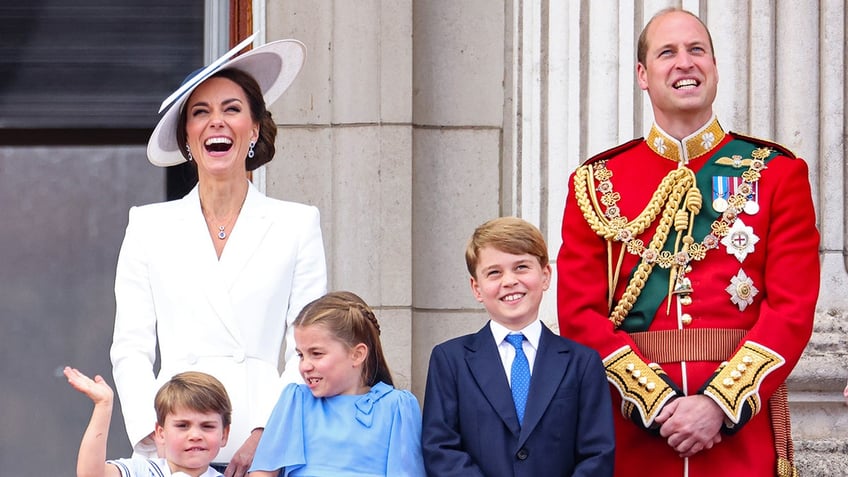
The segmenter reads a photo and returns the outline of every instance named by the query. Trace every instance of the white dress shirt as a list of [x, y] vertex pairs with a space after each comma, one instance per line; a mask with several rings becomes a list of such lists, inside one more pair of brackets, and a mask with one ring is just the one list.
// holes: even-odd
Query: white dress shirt
[[511, 330], [496, 322], [490, 319], [490, 326], [508, 381], [511, 386], [511, 369], [515, 354], [515, 348], [508, 342], [505, 339], [508, 334], [515, 334], [522, 333], [525, 337], [522, 346], [524, 352], [527, 358], [531, 375], [532, 375], [536, 353], [538, 349], [542, 328], [541, 321], [537, 319], [521, 330], [515, 331]]

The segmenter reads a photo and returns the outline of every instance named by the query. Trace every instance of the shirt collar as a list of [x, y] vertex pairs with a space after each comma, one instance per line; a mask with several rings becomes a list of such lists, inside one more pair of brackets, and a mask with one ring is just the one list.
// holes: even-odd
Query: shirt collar
[[[167, 475], [171, 477], [188, 477], [189, 474], [180, 471], [171, 473], [170, 466], [165, 458], [157, 458], [151, 460], [151, 463], [155, 465], [160, 473], [160, 475]], [[200, 477], [218, 477], [224, 475], [214, 470], [210, 465], [207, 469]]]
[[513, 331], [490, 319], [490, 328], [495, 340], [496, 345], [500, 345], [508, 334], [517, 333], [522, 333], [533, 348], [538, 350], [542, 327], [541, 321], [538, 318], [522, 329], [517, 331]]
[[714, 114], [709, 121], [697, 131], [679, 141], [671, 136], [654, 123], [648, 135], [646, 142], [649, 148], [659, 155], [672, 161], [686, 163], [709, 152], [722, 142], [726, 134]]

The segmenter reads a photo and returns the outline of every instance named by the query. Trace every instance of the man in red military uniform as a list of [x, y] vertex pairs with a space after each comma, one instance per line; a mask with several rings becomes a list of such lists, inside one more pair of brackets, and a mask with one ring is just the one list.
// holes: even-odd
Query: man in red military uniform
[[646, 140], [635, 140], [587, 160], [572, 176], [563, 221], [563, 243], [558, 258], [558, 312], [561, 333], [595, 348], [602, 356], [613, 391], [616, 420], [616, 476], [795, 476], [784, 381], [799, 359], [811, 334], [819, 284], [818, 236], [806, 164], [781, 146], [724, 131], [712, 111], [718, 79], [711, 37], [705, 25], [692, 13], [670, 8], [655, 15], [639, 38], [637, 80], [651, 99], [655, 122]]

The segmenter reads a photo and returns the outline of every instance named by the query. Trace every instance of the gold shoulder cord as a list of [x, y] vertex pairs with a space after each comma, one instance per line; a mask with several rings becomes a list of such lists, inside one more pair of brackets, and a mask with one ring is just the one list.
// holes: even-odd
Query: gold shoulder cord
[[[758, 148], [751, 152], [751, 159], [744, 159], [740, 156], [718, 159], [718, 163], [725, 161], [749, 168], [740, 175], [743, 182], [728, 200], [728, 207], [710, 226], [711, 232], [697, 243], [691, 235], [695, 217], [701, 210], [702, 198], [694, 172], [687, 167], [679, 167], [669, 172], [660, 183], [644, 210], [632, 221], [621, 215], [617, 204], [621, 194], [612, 190], [612, 171], [606, 168], [606, 160], [577, 168], [574, 178], [575, 197], [586, 221], [593, 230], [607, 241], [609, 290], [608, 303], [612, 309], [613, 296], [618, 282], [625, 251], [642, 258], [621, 298], [612, 311], [609, 318], [617, 329], [634, 305], [656, 263], [662, 268], [670, 268], [669, 295], [679, 294], [682, 299], [690, 299], [691, 287], [686, 276], [692, 261], [701, 261], [709, 250], [718, 248], [721, 237], [725, 236], [743, 209], [748, 196], [766, 168], [765, 161], [771, 153], [770, 148]], [[654, 235], [647, 246], [638, 238], [660, 215], [662, 213]], [[672, 226], [677, 233], [673, 252], [663, 250]], [[622, 242], [621, 251], [614, 267], [612, 242]], [[595, 191], [601, 192], [600, 203]]]
[[[685, 167], [672, 170], [662, 180], [645, 209], [632, 222], [620, 215], [616, 203], [620, 196], [607, 185], [612, 173], [605, 166], [605, 162], [599, 162], [596, 169], [592, 164], [579, 167], [574, 178], [575, 196], [585, 219], [591, 228], [608, 242], [608, 249], [610, 282], [608, 299], [611, 307], [614, 292], [616, 288], [623, 259], [624, 245], [615, 266], [612, 271], [612, 241], [625, 241], [630, 252], [642, 256], [642, 260], [630, 281], [622, 297], [611, 313], [610, 319], [617, 328], [632, 308], [655, 264], [662, 259], [671, 266], [672, 257], [665, 257], [661, 251], [668, 237], [669, 231], [674, 224], [676, 230], [691, 228], [692, 221], [677, 212], [685, 197], [685, 207], [693, 217], [700, 209], [700, 193], [695, 184], [695, 174]], [[646, 251], [641, 239], [634, 239], [648, 228], [661, 212], [662, 217]], [[609, 207], [603, 212], [594, 190], [602, 191], [601, 203]], [[602, 187], [595, 187], [595, 179], [602, 181]]]

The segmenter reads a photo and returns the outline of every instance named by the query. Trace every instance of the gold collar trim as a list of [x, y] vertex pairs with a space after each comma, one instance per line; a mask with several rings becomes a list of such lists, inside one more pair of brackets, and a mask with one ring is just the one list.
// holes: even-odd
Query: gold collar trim
[[659, 126], [654, 123], [646, 140], [648, 147], [660, 156], [673, 161], [686, 163], [690, 160], [701, 156], [709, 152], [722, 142], [726, 134], [714, 115], [701, 129], [679, 141], [666, 133]]

